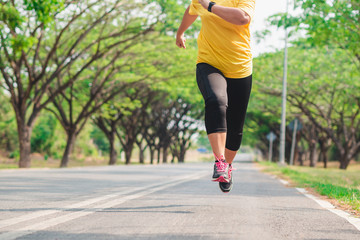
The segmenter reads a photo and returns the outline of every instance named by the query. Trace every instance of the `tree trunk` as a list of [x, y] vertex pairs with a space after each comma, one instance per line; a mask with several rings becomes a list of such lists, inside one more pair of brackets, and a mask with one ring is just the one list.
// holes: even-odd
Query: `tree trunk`
[[125, 149], [124, 148], [125, 154], [125, 163], [126, 165], [130, 164], [131, 160], [132, 153], [133, 147], [129, 147]]
[[145, 162], [144, 149], [140, 149], [139, 152], [139, 162], [140, 164], [144, 164]]
[[185, 162], [185, 158], [186, 150], [185, 149], [181, 149], [179, 153], [178, 162], [179, 163], [184, 163]]
[[299, 164], [300, 166], [304, 166], [303, 155], [305, 154], [301, 151], [299, 151], [298, 158]]
[[67, 142], [66, 146], [61, 162], [60, 167], [63, 168], [67, 167], [70, 157], [70, 153], [71, 155], [76, 139], [76, 135], [75, 131], [69, 131], [67, 134]]
[[150, 155], [150, 163], [153, 164], [154, 162], [154, 154], [155, 152], [153, 148], [149, 147]]
[[139, 162], [140, 164], [144, 164], [145, 162], [145, 154], [146, 146], [144, 146], [143, 147], [142, 142], [139, 147]]
[[157, 163], [160, 164], [160, 160], [161, 148], [160, 148], [158, 149], [157, 150], [157, 154], [158, 152], [157, 157]]
[[345, 161], [342, 161], [341, 159], [340, 164], [340, 169], [346, 170], [347, 167]]
[[310, 131], [310, 138], [308, 142], [309, 144], [309, 149], [310, 157], [309, 155], [310, 163], [310, 167], [315, 167], [317, 163], [317, 151], [316, 151], [318, 140], [316, 135], [317, 133], [314, 127], [312, 127]]
[[32, 128], [28, 126], [25, 125], [25, 123], [18, 123], [18, 133], [20, 149], [20, 153], [19, 168], [30, 168], [31, 164], [31, 160], [30, 156], [31, 152], [31, 138]]
[[296, 165], [298, 161], [299, 154], [299, 150], [297, 146], [295, 146], [294, 155], [293, 164]]
[[163, 151], [163, 163], [167, 164], [165, 163], [167, 163], [168, 153], [168, 146], [164, 146]]
[[324, 168], [327, 168], [327, 164], [328, 160], [327, 151], [325, 150], [326, 151], [322, 151], [322, 156], [323, 160]]
[[109, 155], [110, 153], [109, 165], [115, 165], [117, 160], [117, 152], [114, 145], [115, 145], [115, 134], [113, 133], [112, 132], [109, 140], [110, 147], [110, 151]]
[[324, 168], [327, 168], [328, 156], [327, 152], [329, 147], [327, 146], [331, 144], [326, 145], [326, 139], [324, 140], [325, 139], [321, 139], [319, 140], [320, 150], [321, 154]]
[[139, 140], [141, 141], [136, 141], [136, 143], [139, 149], [139, 162], [140, 164], [144, 164], [145, 162], [145, 154], [146, 146], [143, 146], [143, 139]]
[[177, 146], [174, 146], [174, 148], [171, 148], [172, 159], [171, 162], [174, 163], [175, 163], [175, 159], [177, 158], [177, 162], [179, 163], [179, 155], [177, 150]]
[[345, 154], [341, 154], [340, 159], [340, 169], [346, 170], [351, 160], [351, 156], [347, 153], [343, 153]]
[[178, 154], [178, 163], [183, 163], [185, 162], [185, 158], [186, 150], [187, 150], [184, 143], [179, 144], [180, 146], [180, 148]]
[[316, 144], [314, 144], [312, 143], [310, 147], [310, 167], [315, 167], [317, 163], [317, 157], [316, 148]]

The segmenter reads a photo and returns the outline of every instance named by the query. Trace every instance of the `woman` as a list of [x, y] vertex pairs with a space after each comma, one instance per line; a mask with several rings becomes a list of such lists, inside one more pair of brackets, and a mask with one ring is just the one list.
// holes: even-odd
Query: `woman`
[[232, 188], [232, 162], [241, 144], [244, 121], [251, 90], [252, 78], [252, 58], [250, 46], [250, 36], [249, 25], [254, 14], [255, 0], [218, 0], [214, 2], [207, 0], [194, 0], [186, 10], [176, 36], [176, 45], [181, 48], [186, 48], [184, 33], [196, 19], [199, 15], [201, 17], [202, 25], [198, 40], [198, 54], [196, 74], [198, 86], [205, 101], [205, 124], [209, 141], [215, 157], [213, 180], [219, 182], [220, 189], [224, 192], [229, 192]]

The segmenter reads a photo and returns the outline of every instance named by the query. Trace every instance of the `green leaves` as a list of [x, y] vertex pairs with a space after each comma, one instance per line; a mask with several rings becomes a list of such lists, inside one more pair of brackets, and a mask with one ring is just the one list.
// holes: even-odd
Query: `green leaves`
[[[24, 0], [22, 5], [18, 1], [13, 4], [9, 1], [0, 5], [0, 21], [1, 21], [10, 28], [11, 31], [15, 31], [17, 28], [22, 29], [22, 24], [26, 21], [26, 17], [36, 16], [35, 20], [40, 22], [46, 25], [52, 21], [55, 14], [63, 10], [64, 4], [64, 0], [46, 0], [34, 1]], [[22, 11], [28, 11], [26, 13]]]
[[[158, 29], [161, 33], [168, 34], [174, 34], [180, 25], [183, 15], [187, 7], [190, 5], [191, 1], [185, 0], [158, 0], [154, 1], [148, 1], [150, 2], [154, 2], [158, 3], [161, 9], [162, 14], [161, 19], [162, 24], [158, 26], [157, 30]], [[195, 33], [199, 31], [201, 26], [199, 21], [195, 22], [187, 31], [187, 35], [188, 33], [191, 37]]]
[[[15, 29], [21, 27], [21, 24], [25, 21], [25, 17], [20, 15], [19, 11], [13, 6], [8, 3], [0, 5], [0, 21], [2, 22], [9, 27], [11, 31], [15, 31]], [[4, 25], [0, 25], [2, 29], [4, 29]]]
[[330, 1], [320, 0], [296, 0], [294, 5], [296, 12], [301, 11], [301, 13], [287, 18], [285, 13], [275, 15], [269, 18], [270, 23], [279, 27], [288, 27], [293, 26], [297, 30], [305, 30], [307, 34], [306, 41], [314, 46], [320, 46], [331, 45], [350, 50], [351, 54], [360, 62], [360, 30], [359, 26], [360, 12], [360, 0], [334, 0]]
[[56, 123], [56, 118], [49, 114], [46, 114], [44, 117], [40, 118], [38, 123], [35, 125], [32, 136], [31, 143], [31, 148], [33, 152], [45, 152], [49, 154], [50, 154], [51, 147], [53, 146], [56, 139], [55, 138], [55, 129], [57, 122]]
[[0, 28], [3, 41], [1, 43], [2, 47], [10, 48], [7, 50], [12, 58], [15, 59], [19, 57], [21, 51], [28, 51], [37, 41], [36, 37], [32, 35], [29, 26], [36, 28], [36, 25], [42, 25], [42, 28], [45, 28], [53, 21], [55, 14], [63, 10], [64, 2], [63, 0], [47, 0], [33, 1], [25, 0], [23, 1], [16, 1], [12, 2], [8, 1], [0, 5]]
[[[299, 40], [293, 47], [289, 48], [288, 69], [288, 81], [287, 90], [288, 92], [287, 119], [291, 121], [295, 117], [302, 116], [303, 121], [308, 122], [306, 114], [313, 116], [322, 127], [330, 129], [336, 133], [342, 139], [342, 129], [349, 132], [357, 131], [353, 123], [360, 121], [359, 110], [359, 105], [357, 105], [357, 100], [360, 90], [360, 72], [349, 56], [351, 56], [351, 51], [333, 47], [312, 47], [307, 43]], [[254, 79], [257, 83], [253, 85], [252, 95], [249, 106], [246, 123], [247, 125], [246, 131], [252, 131], [252, 136], [244, 135], [245, 143], [253, 143], [262, 148], [267, 149], [267, 140], [263, 137], [271, 130], [275, 132], [279, 130], [282, 83], [282, 76], [283, 52], [279, 51], [274, 53], [266, 53], [254, 59]]]
[[40, 0], [34, 1], [24, 0], [24, 5], [26, 6], [26, 10], [30, 11], [34, 11], [36, 14], [38, 22], [39, 21], [46, 25], [47, 24], [53, 19], [55, 13], [59, 12], [63, 9], [64, 5], [64, 0]]
[[33, 45], [37, 40], [36, 38], [32, 37], [27, 37], [23, 35], [18, 35], [15, 37], [10, 39], [10, 44], [13, 51], [16, 54], [20, 53], [22, 51], [26, 51], [33, 46]]

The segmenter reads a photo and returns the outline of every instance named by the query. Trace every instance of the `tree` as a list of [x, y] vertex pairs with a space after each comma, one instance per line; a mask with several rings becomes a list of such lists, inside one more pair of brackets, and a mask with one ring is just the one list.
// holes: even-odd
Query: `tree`
[[[67, 137], [67, 142], [61, 163], [61, 167], [66, 167], [68, 163], [70, 154], [71, 153], [77, 137], [82, 130], [89, 118], [103, 105], [118, 95], [122, 91], [125, 89], [128, 80], [122, 79], [117, 70], [124, 66], [116, 66], [115, 61], [121, 56], [116, 53], [108, 63], [105, 58], [102, 66], [98, 66], [94, 69], [91, 68], [85, 72], [86, 78], [73, 83], [71, 87], [67, 89], [60, 95], [53, 98], [53, 108], [52, 106], [45, 108], [55, 115], [65, 130]], [[48, 94], [52, 94], [52, 88], [49, 88]], [[57, 87], [55, 83], [55, 90]]]
[[[279, 148], [280, 131], [281, 99], [278, 94], [272, 94], [273, 89], [281, 90], [282, 74], [282, 56], [280, 52], [273, 53], [266, 53], [254, 59], [254, 68], [255, 70], [253, 76], [256, 82], [253, 86], [246, 117], [243, 138], [243, 144], [246, 144], [254, 146], [261, 151], [264, 156], [268, 156], [269, 150], [269, 141], [266, 136], [272, 131], [277, 137], [273, 143], [273, 161], [276, 161], [279, 155], [279, 151], [274, 150]], [[286, 157], [288, 160], [289, 151], [291, 144], [291, 135], [289, 131], [286, 131]], [[287, 126], [290, 122], [291, 116], [295, 116], [296, 111], [288, 105], [287, 110], [288, 115], [287, 120]]]
[[[160, 12], [156, 10], [156, 6], [143, 9], [147, 2], [117, 0], [113, 1], [99, 1], [95, 2], [48, 0], [46, 1], [3, 1], [0, 8], [1, 26], [0, 70], [5, 84], [1, 84], [11, 96], [11, 101], [16, 117], [20, 149], [20, 156], [19, 167], [30, 167], [30, 155], [31, 147], [30, 142], [33, 125], [40, 112], [82, 76], [85, 70], [101, 61], [107, 54], [120, 45], [148, 31], [152, 31], [158, 16]], [[134, 13], [141, 8], [144, 15], [152, 16], [147, 19], [139, 16], [133, 21]], [[118, 30], [108, 30], [109, 22], [119, 25]], [[48, 91], [56, 82], [58, 87], [47, 96]], [[124, 34], [134, 32], [132, 36]]]
[[107, 110], [93, 118], [93, 121], [98, 127], [105, 135], [109, 143], [109, 165], [115, 165], [117, 160], [117, 152], [115, 148], [115, 136], [116, 130], [119, 120], [123, 117], [123, 113], [118, 110], [113, 108], [110, 104], [104, 104], [106, 105], [102, 107], [107, 109]]
[[[302, 63], [297, 66], [303, 70], [307, 68], [309, 75], [304, 75], [306, 79], [310, 77], [311, 81], [310, 86], [317, 87], [319, 92], [307, 96], [300, 94], [294, 93], [288, 98], [292, 105], [300, 109], [316, 128], [318, 140], [324, 161], [326, 167], [327, 157], [325, 153], [332, 142], [340, 152], [340, 168], [346, 169], [350, 159], [358, 154], [358, 115], [359, 107], [358, 96], [351, 91], [359, 91], [358, 81], [360, 69], [360, 30], [359, 26], [360, 16], [360, 0], [332, 0], [328, 1], [304, 0], [296, 0], [294, 6], [297, 14], [290, 16], [283, 13], [270, 17], [270, 22], [274, 25], [293, 28], [292, 33], [300, 32], [305, 34], [305, 38], [296, 39], [292, 42], [297, 46], [301, 46], [305, 49], [320, 47], [318, 52], [334, 60], [326, 67], [314, 59], [306, 64]], [[326, 77], [341, 84], [335, 87], [320, 71], [316, 72], [319, 65], [323, 67], [323, 72], [332, 72]], [[301, 85], [302, 89], [303, 93], [308, 92], [308, 89]], [[324, 90], [328, 93], [323, 95]]]
[[172, 122], [170, 122], [170, 128], [172, 140], [171, 149], [173, 156], [173, 163], [175, 156], [178, 160], [178, 162], [183, 163], [185, 160], [185, 155], [187, 150], [191, 147], [192, 143], [192, 139], [193, 135], [199, 131], [198, 128], [201, 124], [200, 125], [201, 120], [204, 115], [204, 108], [200, 106], [199, 102], [192, 103], [181, 98], [178, 98], [173, 106], [172, 113], [174, 114]]
[[117, 127], [115, 132], [125, 153], [125, 163], [130, 165], [132, 154], [136, 140], [141, 131], [140, 118], [141, 114], [147, 106], [142, 105], [140, 100], [139, 100], [142, 95], [143, 91], [143, 87], [139, 87], [135, 88], [131, 88], [127, 90], [126, 96], [132, 104], [127, 106], [126, 110], [127, 114], [126, 113], [119, 119], [119, 123]]
[[360, 41], [360, 29], [359, 25], [360, 17], [360, 0], [332, 0], [328, 1], [324, 0], [295, 0], [294, 6], [296, 11], [300, 13], [294, 16], [288, 16], [284, 13], [275, 15], [270, 18], [271, 23], [278, 26], [290, 26], [294, 27], [296, 32], [300, 30], [304, 30], [306, 34], [305, 40], [313, 46], [330, 46], [348, 51], [350, 59], [357, 65], [358, 69], [360, 69], [360, 45], [358, 44]]
[[[298, 83], [296, 88], [289, 92], [289, 101], [295, 106], [300, 109], [315, 126], [321, 134], [326, 134], [332, 141], [340, 152], [340, 169], [346, 169], [351, 160], [360, 152], [360, 99], [358, 93], [360, 89], [359, 77], [360, 77], [355, 65], [350, 62], [345, 50], [336, 49], [332, 50], [324, 48], [312, 50], [307, 49], [302, 58], [298, 57], [301, 62], [309, 61], [305, 68], [307, 73], [304, 77], [299, 74], [293, 77]], [[318, 50], [320, 54], [315, 54]]]
[[[356, 65], [351, 63], [346, 50], [339, 49], [319, 48], [313, 48], [303, 45], [289, 49], [289, 73], [288, 100], [290, 104], [290, 109], [295, 109], [296, 114], [300, 113], [306, 117], [311, 125], [310, 130], [314, 127], [316, 131], [308, 139], [312, 144], [312, 152], [319, 140], [323, 142], [333, 142], [340, 153], [340, 169], [346, 169], [350, 161], [359, 153], [360, 147], [360, 100], [358, 94], [360, 89], [359, 74]], [[269, 85], [265, 78], [259, 81], [264, 92], [276, 96], [280, 96], [281, 92], [281, 86], [280, 82]], [[322, 139], [315, 139], [320, 135]], [[263, 62], [265, 67], [268, 63]], [[278, 65], [273, 67], [277, 69]]]

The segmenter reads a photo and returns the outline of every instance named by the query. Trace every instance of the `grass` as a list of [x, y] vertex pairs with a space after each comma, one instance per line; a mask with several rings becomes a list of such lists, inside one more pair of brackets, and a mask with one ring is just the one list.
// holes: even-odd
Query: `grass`
[[348, 170], [343, 170], [331, 168], [326, 169], [295, 166], [291, 166], [281, 167], [274, 163], [264, 162], [259, 162], [259, 165], [262, 166], [264, 172], [266, 172], [289, 179], [298, 187], [307, 188], [312, 188], [318, 193], [331, 199], [335, 199], [342, 205], [350, 206], [356, 213], [360, 214], [360, 176], [359, 165], [349, 166]]
[[[68, 167], [73, 167], [92, 166], [100, 166], [107, 165], [108, 163], [108, 159], [106, 158], [99, 158], [97, 159], [77, 159], [69, 161]], [[60, 164], [60, 159], [48, 159], [46, 162], [43, 158], [37, 157], [33, 157], [31, 161], [31, 168], [59, 168]], [[17, 169], [18, 167], [18, 160], [12, 159], [1, 159], [0, 157], [0, 170], [3, 169]], [[119, 163], [120, 165], [120, 160]]]
[[10, 164], [4, 163], [6, 164], [1, 163], [0, 165], [0, 169], [14, 169], [18, 168], [18, 165], [16, 164]]
[[[85, 161], [76, 159], [77, 160], [70, 160], [68, 164], [68, 168], [77, 167], [99, 166], [107, 166], [108, 164], [108, 159], [89, 160]], [[60, 160], [59, 159], [55, 160], [50, 160], [46, 161], [42, 160], [34, 159], [31, 162], [31, 168], [59, 168], [60, 164]], [[12, 162], [6, 161], [8, 162], [1, 162], [0, 160], [0, 170], [3, 169], [18, 169], [18, 164], [16, 161]], [[117, 165], [126, 165], [124, 164], [126, 163], [122, 162], [118, 159]], [[140, 165], [140, 163], [138, 162], [131, 162], [131, 165]]]
[[[78, 156], [73, 156], [68, 165], [69, 168], [73, 167], [96, 166], [107, 166], [109, 161], [108, 156], [98, 157], [87, 157], [80, 155], [76, 155]], [[31, 168], [59, 168], [60, 164], [60, 159], [48, 158], [46, 161], [42, 154], [36, 153], [31, 154]], [[199, 152], [195, 150], [189, 150], [186, 155], [185, 162], [206, 162], [213, 161], [213, 155], [209, 153], [205, 154]], [[18, 160], [11, 158], [11, 159], [7, 157], [7, 154], [0, 152], [0, 170], [5, 169], [18, 169]], [[138, 158], [138, 154], [135, 152], [131, 161], [130, 165], [140, 165]], [[117, 161], [117, 165], [125, 165], [125, 162], [118, 159]], [[150, 164], [148, 157], [146, 157], [145, 164]], [[154, 164], [157, 164], [157, 159], [154, 159]], [[170, 164], [170, 159], [168, 159], [168, 160]]]

